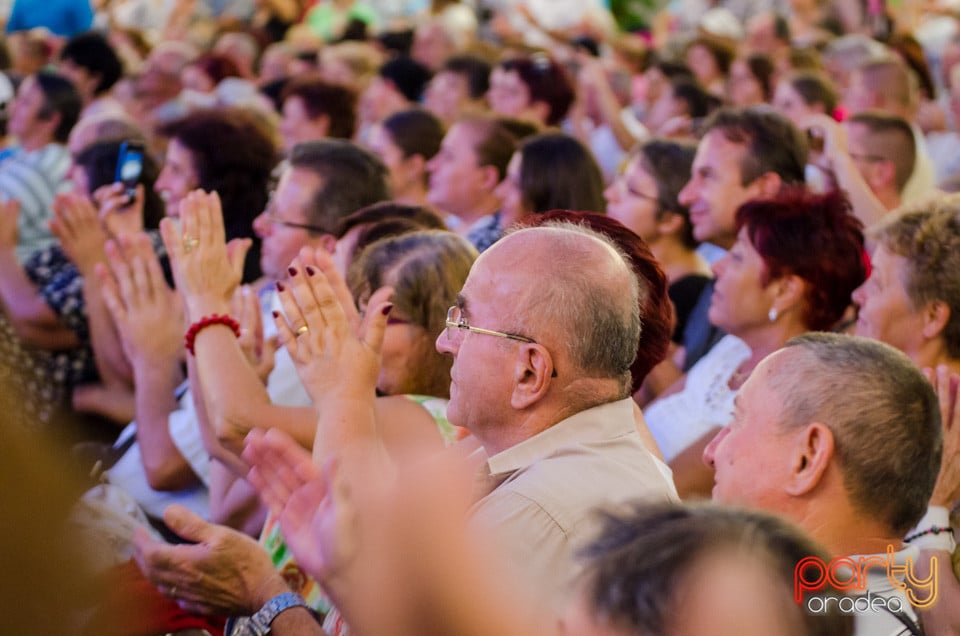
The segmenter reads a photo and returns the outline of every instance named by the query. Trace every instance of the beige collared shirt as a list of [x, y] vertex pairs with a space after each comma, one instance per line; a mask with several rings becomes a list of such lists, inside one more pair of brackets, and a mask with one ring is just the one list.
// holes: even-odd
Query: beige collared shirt
[[582, 567], [576, 552], [596, 536], [600, 526], [597, 508], [614, 509], [629, 501], [677, 501], [678, 497], [667, 467], [645, 448], [636, 428], [632, 400], [628, 398], [582, 411], [562, 421], [541, 433], [487, 459], [489, 492], [477, 501], [471, 510], [473, 528], [492, 538], [518, 576], [526, 577], [532, 588], [543, 592], [545, 601], [557, 605]]

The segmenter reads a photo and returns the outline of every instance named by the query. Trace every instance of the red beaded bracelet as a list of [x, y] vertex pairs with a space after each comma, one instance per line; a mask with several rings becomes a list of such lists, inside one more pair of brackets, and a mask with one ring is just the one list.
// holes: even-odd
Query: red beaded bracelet
[[191, 355], [195, 355], [194, 348], [194, 344], [196, 336], [202, 329], [212, 325], [221, 324], [230, 327], [234, 333], [236, 337], [240, 338], [240, 326], [238, 322], [229, 315], [212, 314], [201, 318], [190, 326], [185, 335], [185, 346]]

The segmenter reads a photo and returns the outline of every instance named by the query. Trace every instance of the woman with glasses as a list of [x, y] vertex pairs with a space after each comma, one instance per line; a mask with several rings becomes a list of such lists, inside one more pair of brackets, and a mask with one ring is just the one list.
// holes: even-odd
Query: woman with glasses
[[693, 237], [688, 208], [678, 202], [678, 195], [688, 179], [696, 149], [696, 145], [668, 140], [652, 140], [641, 145], [630, 157], [623, 172], [604, 193], [607, 203], [607, 213], [640, 236], [648, 245], [667, 275], [670, 297], [676, 308], [676, 325], [674, 331], [674, 341], [679, 343], [688, 316], [700, 293], [711, 277], [709, 265], [696, 251], [698, 243]]

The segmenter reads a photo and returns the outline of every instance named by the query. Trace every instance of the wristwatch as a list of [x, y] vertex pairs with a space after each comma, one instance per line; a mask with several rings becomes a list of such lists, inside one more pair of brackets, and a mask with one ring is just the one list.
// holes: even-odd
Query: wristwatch
[[246, 633], [252, 636], [265, 636], [271, 633], [271, 624], [281, 612], [293, 607], [307, 607], [305, 600], [299, 595], [293, 592], [284, 592], [273, 597], [249, 619]]

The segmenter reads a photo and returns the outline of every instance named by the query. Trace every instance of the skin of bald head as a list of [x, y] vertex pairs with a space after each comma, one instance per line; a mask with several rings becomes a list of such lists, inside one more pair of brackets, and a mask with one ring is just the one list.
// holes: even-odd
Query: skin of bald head
[[[522, 229], [509, 234], [480, 257], [495, 262], [498, 270], [512, 273], [517, 287], [515, 302], [508, 318], [518, 333], [530, 333], [539, 342], [561, 354], [574, 367], [579, 378], [612, 381], [610, 394], [594, 396], [600, 402], [627, 397], [630, 386], [630, 366], [636, 354], [636, 344], [640, 331], [638, 300], [638, 282], [624, 254], [604, 236], [583, 227], [567, 223], [559, 223], [541, 227]], [[549, 273], [545, 273], [544, 265], [549, 263]]]
[[134, 140], [144, 141], [145, 137], [142, 130], [133, 119], [122, 113], [112, 112], [105, 112], [81, 119], [71, 132], [68, 141], [68, 148], [72, 156], [76, 156], [83, 150], [95, 142]]

